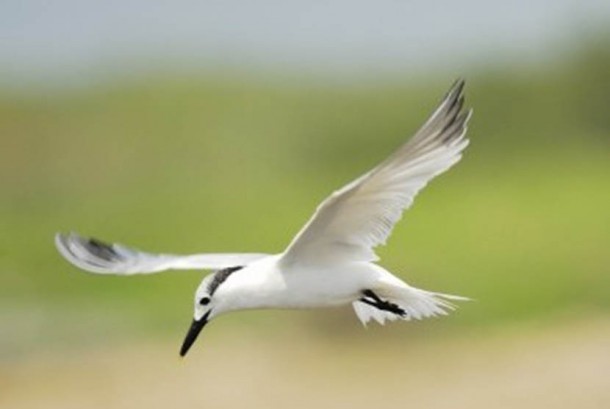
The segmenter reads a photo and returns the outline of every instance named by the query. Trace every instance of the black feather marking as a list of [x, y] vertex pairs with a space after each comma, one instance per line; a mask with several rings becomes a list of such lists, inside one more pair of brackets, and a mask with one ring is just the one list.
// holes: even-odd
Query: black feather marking
[[123, 258], [115, 251], [112, 244], [109, 244], [94, 238], [90, 238], [83, 243], [86, 246], [87, 250], [95, 256], [103, 260], [111, 261]]
[[227, 280], [227, 278], [235, 272], [243, 268], [243, 266], [234, 266], [236, 267], [231, 267], [220, 270], [215, 273], [214, 277], [208, 287], [208, 294], [213, 295], [220, 285]]
[[442, 143], [446, 144], [457, 138], [461, 135], [463, 130], [470, 115], [470, 111], [467, 111], [457, 116], [451, 123], [450, 123], [444, 128], [441, 134], [444, 138], [442, 139]]

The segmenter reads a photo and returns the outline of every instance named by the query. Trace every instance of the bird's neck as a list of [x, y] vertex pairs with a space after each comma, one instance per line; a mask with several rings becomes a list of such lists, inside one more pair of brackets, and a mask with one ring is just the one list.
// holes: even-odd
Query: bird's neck
[[267, 259], [263, 259], [233, 273], [218, 289], [218, 294], [224, 301], [224, 308], [226, 311], [246, 309], [273, 308], [278, 306], [278, 299], [287, 289], [284, 275], [280, 271], [274, 257], [270, 257]]

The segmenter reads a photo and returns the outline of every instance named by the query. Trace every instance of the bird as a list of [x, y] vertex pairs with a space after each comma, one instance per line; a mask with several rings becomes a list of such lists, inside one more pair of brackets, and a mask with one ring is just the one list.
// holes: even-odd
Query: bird
[[464, 108], [464, 80], [459, 79], [452, 86], [427, 120], [412, 137], [378, 165], [333, 193], [320, 203], [313, 215], [281, 254], [249, 253], [214, 253], [189, 255], [153, 254], [120, 244], [107, 242], [75, 233], [56, 233], [55, 243], [59, 253], [75, 266], [92, 273], [128, 276], [161, 272], [167, 270], [210, 270], [195, 290], [193, 318], [179, 352], [181, 357], [185, 356], [205, 326], [212, 320], [226, 313], [249, 309], [306, 309], [352, 305], [358, 319], [365, 325], [372, 320], [383, 325], [386, 321], [405, 320], [419, 320], [430, 317], [446, 315], [457, 307], [456, 302], [470, 300], [465, 297], [420, 289], [410, 285], [381, 266], [374, 248], [384, 244], [405, 210], [411, 206], [416, 195], [432, 179], [458, 162], [469, 143], [465, 133], [473, 110]]

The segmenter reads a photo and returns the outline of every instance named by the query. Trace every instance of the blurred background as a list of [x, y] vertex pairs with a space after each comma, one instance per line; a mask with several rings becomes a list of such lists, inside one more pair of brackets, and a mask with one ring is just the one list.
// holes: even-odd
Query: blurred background
[[[0, 406], [4, 408], [324, 407], [367, 408], [381, 404], [402, 407], [463, 408], [608, 408], [610, 400], [610, 1], [562, 0], [428, 2], [398, 1], [225, 1], [8, 1], [0, 2]], [[469, 132], [471, 143], [462, 162], [423, 191], [380, 253], [383, 265], [417, 287], [474, 297], [449, 318], [363, 329], [350, 308], [319, 311], [257, 311], [228, 315], [208, 326], [185, 361], [178, 360], [178, 350], [191, 319], [193, 293], [204, 273], [195, 271], [126, 278], [85, 275], [59, 257], [52, 242], [55, 231], [73, 231], [155, 252], [191, 253], [233, 251], [280, 252], [325, 196], [381, 161], [416, 131], [457, 77], [467, 78], [467, 102], [475, 111]]]

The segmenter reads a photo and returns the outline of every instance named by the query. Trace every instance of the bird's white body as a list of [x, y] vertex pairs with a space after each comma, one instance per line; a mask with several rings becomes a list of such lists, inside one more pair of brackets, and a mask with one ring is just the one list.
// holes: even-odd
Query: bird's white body
[[56, 236], [56, 244], [61, 254], [77, 266], [94, 273], [127, 275], [153, 273], [170, 269], [211, 269], [217, 272], [204, 278], [195, 294], [194, 321], [181, 352], [183, 356], [206, 323], [218, 315], [237, 310], [271, 308], [316, 308], [352, 304], [359, 319], [366, 324], [371, 318], [382, 324], [387, 320], [421, 318], [445, 314], [454, 307], [449, 300], [462, 300], [466, 298], [422, 290], [410, 286], [377, 264], [374, 248], [385, 243], [393, 227], [412, 203], [417, 193], [432, 179], [459, 161], [468, 141], [465, 137], [466, 127], [471, 111], [462, 112], [464, 99], [462, 93], [464, 84], [460, 81], [453, 87], [433, 114], [412, 138], [376, 167], [332, 194], [320, 204], [312, 217], [281, 254], [271, 255], [254, 253], [204, 254], [185, 256], [146, 253], [118, 244], [110, 244], [72, 234]]
[[[219, 287], [215, 295], [220, 301], [215, 306], [224, 313], [248, 309], [303, 309], [322, 308], [353, 304], [360, 319], [365, 323], [372, 318], [380, 323], [398, 318], [392, 314], [358, 303], [362, 296], [363, 289], [369, 289], [375, 292], [379, 297], [396, 303], [406, 310], [403, 319], [420, 318], [445, 313], [443, 308], [452, 308], [451, 304], [443, 299], [465, 300], [465, 298], [429, 292], [412, 287], [377, 264], [368, 262], [359, 262], [313, 265], [284, 265], [281, 254], [262, 258], [235, 272]], [[197, 293], [205, 293], [207, 284], [204, 280]], [[203, 315], [202, 311], [194, 317], [198, 319]]]
[[306, 266], [297, 265], [287, 266], [281, 264], [281, 255], [274, 255], [256, 261], [235, 273], [219, 288], [217, 293], [227, 304], [224, 310], [254, 309], [263, 308], [314, 308], [335, 306], [350, 303], [360, 297], [360, 293], [363, 288], [368, 288], [378, 283], [383, 275], [393, 277], [380, 267], [374, 264], [363, 262], [338, 265]]

